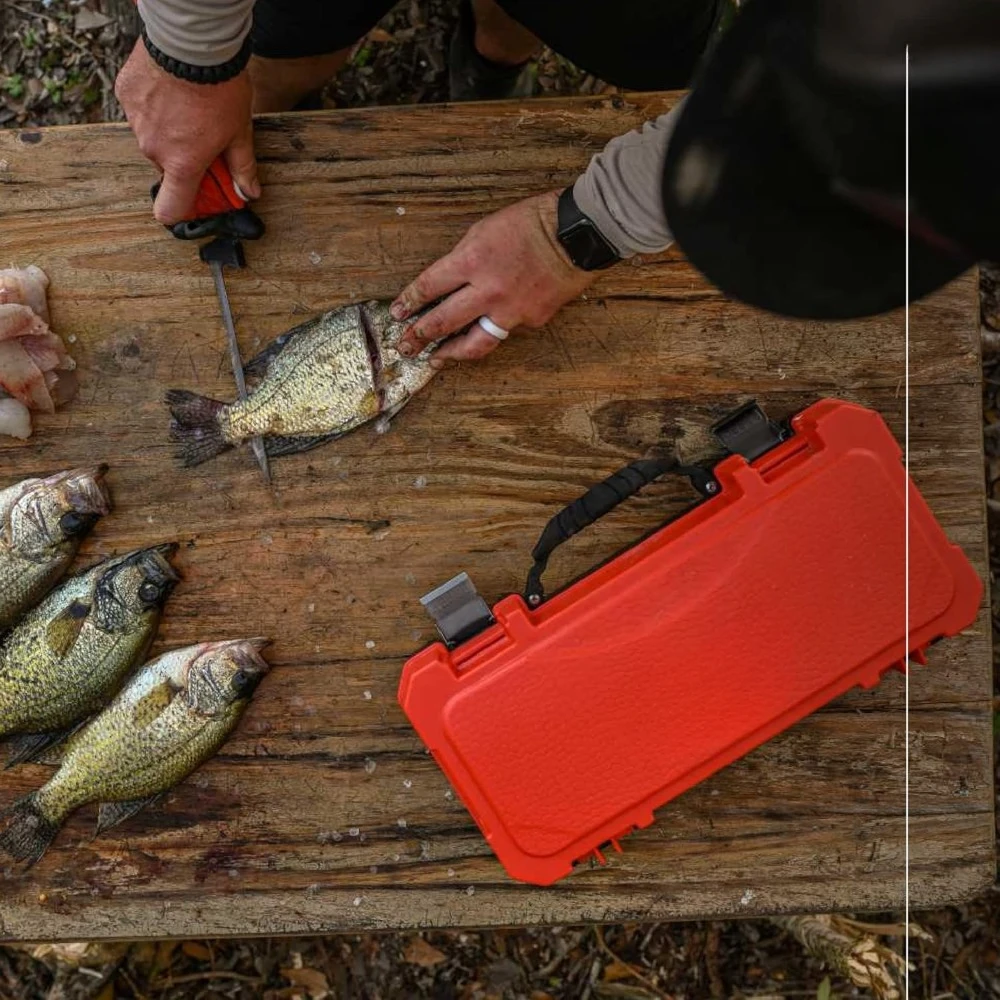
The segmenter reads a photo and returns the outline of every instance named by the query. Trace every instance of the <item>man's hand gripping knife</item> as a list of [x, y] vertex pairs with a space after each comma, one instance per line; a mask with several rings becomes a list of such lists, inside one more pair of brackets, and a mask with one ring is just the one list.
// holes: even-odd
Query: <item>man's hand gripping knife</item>
[[143, 154], [161, 171], [162, 179], [154, 205], [154, 218], [167, 225], [192, 217], [201, 181], [208, 167], [221, 155], [241, 195], [256, 199], [260, 193], [252, 135], [252, 88], [248, 70], [253, 0], [137, 0], [143, 24], [142, 35], [117, 78], [115, 90]]

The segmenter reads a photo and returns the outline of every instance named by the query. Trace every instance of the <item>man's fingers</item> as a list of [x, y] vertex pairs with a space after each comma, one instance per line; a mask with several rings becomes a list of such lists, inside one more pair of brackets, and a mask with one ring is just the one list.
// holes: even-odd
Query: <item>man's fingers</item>
[[461, 287], [466, 282], [465, 269], [454, 251], [430, 266], [403, 290], [391, 306], [391, 314], [397, 321], [406, 319], [429, 303]]
[[484, 330], [476, 323], [468, 332], [447, 342], [431, 356], [431, 365], [436, 368], [443, 367], [444, 363], [450, 361], [461, 361], [481, 359], [496, 349], [501, 341]]
[[417, 353], [425, 347], [427, 343], [441, 339], [466, 327], [482, 314], [482, 294], [472, 286], [466, 286], [451, 295], [408, 328], [401, 341], [399, 350], [404, 356]]
[[224, 152], [224, 157], [237, 188], [247, 197], [253, 199], [260, 197], [261, 192], [256, 159], [254, 154], [252, 124], [248, 122], [245, 130]]
[[156, 220], [166, 225], [171, 225], [189, 217], [193, 209], [203, 173], [179, 173], [167, 171], [164, 175], [154, 204], [153, 213]]

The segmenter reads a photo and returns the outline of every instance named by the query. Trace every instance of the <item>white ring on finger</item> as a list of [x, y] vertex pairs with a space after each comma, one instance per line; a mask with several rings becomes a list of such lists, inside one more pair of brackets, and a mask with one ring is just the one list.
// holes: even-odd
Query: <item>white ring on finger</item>
[[500, 341], [506, 340], [509, 336], [509, 331], [497, 324], [487, 316], [483, 314], [477, 321], [478, 325], [486, 332], [493, 337]]

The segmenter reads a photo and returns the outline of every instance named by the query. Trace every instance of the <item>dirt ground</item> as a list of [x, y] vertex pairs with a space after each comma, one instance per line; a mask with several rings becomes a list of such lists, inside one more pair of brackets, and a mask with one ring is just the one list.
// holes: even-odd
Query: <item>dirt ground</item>
[[[611, 1000], [734, 998], [829, 1000], [875, 994], [850, 982], [846, 958], [888, 969], [901, 945], [899, 915], [882, 914], [873, 928], [842, 918], [779, 922], [764, 920], [515, 930], [479, 933], [372, 934], [303, 939], [169, 942], [132, 945], [21, 949], [0, 947], [0, 1000], [72, 1000], [124, 998], [304, 998], [419, 998], [478, 1000], [572, 998]], [[129, 26], [119, 17], [128, 0], [0, 0], [0, 127], [78, 123], [123, 117], [112, 94], [113, 80], [130, 44]], [[329, 107], [446, 99], [446, 49], [455, 18], [455, 0], [404, 0], [355, 50], [350, 63], [326, 89], [324, 100]], [[969, 905], [913, 915], [923, 932], [912, 937], [910, 996], [924, 1000], [978, 1000], [1000, 996], [1000, 893], [995, 888]], [[983, 269], [983, 390], [992, 575], [1000, 562], [1000, 270]], [[539, 93], [594, 93], [606, 85], [546, 50], [538, 67]]]

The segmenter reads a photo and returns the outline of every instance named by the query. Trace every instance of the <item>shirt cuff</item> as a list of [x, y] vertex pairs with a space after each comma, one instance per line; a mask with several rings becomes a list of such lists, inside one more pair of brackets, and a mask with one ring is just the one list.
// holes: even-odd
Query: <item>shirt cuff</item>
[[150, 42], [162, 52], [180, 62], [199, 67], [220, 65], [234, 59], [240, 51], [252, 25], [254, 0], [138, 0], [138, 10]]
[[623, 258], [642, 253], [658, 253], [675, 242], [663, 210], [663, 170], [670, 139], [685, 102], [685, 98], [666, 114], [636, 130], [611, 140], [604, 149], [593, 157], [586, 171], [575, 183], [573, 193], [577, 205]]

